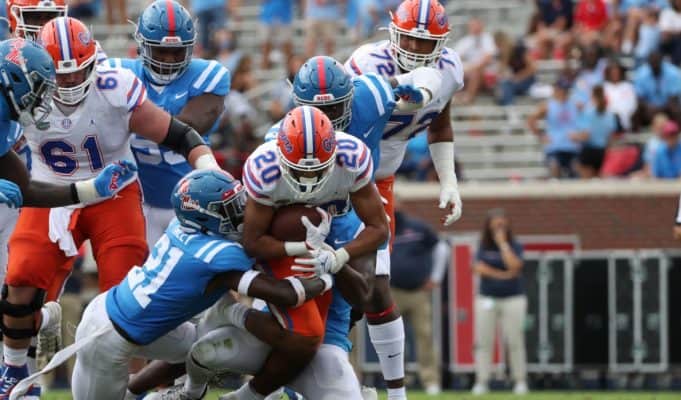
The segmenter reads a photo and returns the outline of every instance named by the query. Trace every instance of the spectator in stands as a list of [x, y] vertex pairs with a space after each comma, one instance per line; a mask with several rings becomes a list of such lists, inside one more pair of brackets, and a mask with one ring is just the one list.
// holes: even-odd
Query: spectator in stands
[[573, 7], [572, 0], [536, 0], [538, 10], [536, 36], [537, 45], [545, 55], [552, 54], [554, 58], [563, 59], [567, 56], [567, 48], [571, 41], [571, 36], [569, 32], [573, 24]]
[[68, 15], [71, 17], [76, 18], [84, 22], [86, 22], [98, 16], [99, 13], [100, 1], [94, 0], [70, 0], [67, 2], [68, 8]]
[[279, 81], [275, 87], [271, 91], [271, 99], [268, 111], [270, 120], [274, 121], [278, 121], [284, 117], [286, 113], [294, 107], [291, 84], [294, 80], [296, 74], [302, 65], [304, 61], [300, 56], [293, 55], [288, 59], [287, 66], [287, 77]]
[[238, 17], [236, 11], [239, 6], [240, 0], [190, 0], [191, 9], [198, 22], [198, 33], [199, 53], [205, 58], [210, 58], [218, 50], [213, 46], [212, 33], [227, 26], [229, 17]]
[[417, 346], [418, 374], [422, 385], [428, 395], [437, 395], [441, 392], [440, 375], [440, 355], [433, 343], [433, 317], [432, 312], [433, 292], [442, 282], [445, 272], [449, 247], [445, 241], [439, 240], [437, 233], [426, 223], [408, 215], [402, 210], [398, 201], [395, 213], [395, 236], [391, 258], [391, 278], [392, 294], [403, 316], [413, 329]]
[[213, 48], [217, 49], [217, 53], [215, 57], [218, 61], [230, 71], [234, 71], [242, 57], [242, 51], [238, 49], [236, 38], [233, 32], [226, 28], [218, 29], [214, 34], [214, 39]]
[[497, 102], [501, 105], [509, 105], [513, 103], [515, 96], [521, 96], [527, 94], [530, 88], [535, 82], [536, 63], [532, 58], [527, 48], [522, 40], [518, 40], [515, 44], [511, 46], [510, 51], [500, 50], [500, 62], [499, 77], [501, 80], [497, 87]]
[[581, 49], [580, 60], [580, 67], [575, 77], [571, 94], [571, 99], [581, 108], [590, 102], [593, 88], [594, 86], [602, 84], [604, 79], [604, 72], [607, 62], [603, 57], [601, 48], [596, 44]]
[[[575, 163], [579, 147], [569, 136], [577, 130], [577, 120], [579, 111], [576, 103], [570, 99], [568, 94], [571, 84], [568, 79], [562, 77], [555, 83], [552, 98], [540, 105], [534, 113], [528, 117], [528, 125], [532, 132], [541, 137], [545, 145], [544, 150], [551, 178], [558, 178], [566, 177], [571, 178], [575, 176]], [[539, 128], [539, 120], [545, 118], [545, 134]]]
[[667, 126], [670, 121], [667, 115], [660, 113], [654, 117], [651, 125], [651, 129], [654, 135], [646, 141], [643, 151], [642, 157], [643, 159], [643, 165], [642, 169], [632, 174], [632, 177], [643, 178], [648, 178], [652, 177], [652, 166], [659, 147], [664, 143], [663, 137], [665, 129], [673, 130], [673, 125]]
[[605, 80], [603, 85], [607, 102], [608, 111], [615, 113], [618, 117], [623, 129], [627, 131], [631, 129], [631, 122], [632, 116], [637, 108], [637, 95], [633, 84], [629, 81], [625, 79], [626, 72], [623, 66], [616, 60], [612, 58], [608, 63], [604, 72]]
[[577, 171], [582, 179], [588, 179], [597, 177], [602, 166], [605, 155], [606, 149], [613, 135], [619, 130], [617, 116], [613, 113], [607, 110], [607, 102], [604, 91], [603, 86], [595, 86], [592, 91], [592, 98], [591, 103], [580, 115], [578, 121], [578, 131], [572, 134], [571, 137], [574, 141], [581, 144], [577, 167]]
[[666, 113], [674, 120], [678, 122], [681, 116], [679, 102], [681, 94], [681, 69], [664, 60], [659, 52], [655, 52], [648, 57], [648, 62], [635, 70], [633, 81], [638, 99], [638, 108], [634, 115], [632, 122], [635, 130], [650, 124], [654, 115], [660, 112]]
[[106, 15], [107, 24], [111, 26], [115, 24], [122, 25], [127, 25], [127, 7], [126, 0], [105, 0], [106, 10], [107, 14]]
[[589, 46], [598, 43], [601, 36], [608, 23], [608, 13], [607, 6], [604, 0], [579, 0], [574, 11], [574, 22], [573, 31], [579, 45], [584, 46]]
[[659, 28], [662, 34], [662, 48], [664, 52], [670, 56], [673, 63], [678, 66], [681, 62], [681, 0], [671, 0], [671, 7], [666, 9], [662, 10], [659, 22]]
[[340, 30], [339, 18], [343, 13], [345, 0], [305, 0], [304, 15], [306, 22], [306, 57], [308, 58], [317, 54], [317, 48], [319, 43], [323, 43], [324, 47], [324, 54], [332, 55], [335, 50], [335, 42]]
[[257, 146], [259, 142], [255, 134], [255, 128], [257, 124], [257, 110], [249, 100], [245, 93], [254, 86], [253, 73], [253, 61], [249, 55], [243, 55], [232, 72], [231, 90], [225, 99], [225, 111], [222, 117], [219, 131], [211, 139], [211, 143], [215, 149], [220, 151], [225, 162], [223, 168], [237, 177], [241, 177], [242, 167], [247, 157]]
[[626, 54], [632, 54], [636, 42], [636, 38], [640, 25], [646, 18], [651, 16], [650, 12], [657, 14], [663, 9], [668, 7], [668, 0], [623, 0], [619, 2], [619, 14], [625, 22], [622, 46], [621, 51]]
[[510, 223], [503, 210], [494, 209], [489, 211], [483, 228], [474, 266], [474, 272], [480, 276], [479, 291], [475, 301], [475, 349], [476, 381], [472, 391], [475, 396], [485, 394], [488, 390], [497, 325], [499, 322], [507, 346], [514, 383], [514, 394], [525, 394], [529, 391], [526, 382], [526, 355], [524, 333], [524, 323], [527, 311], [527, 300], [522, 276], [523, 260], [523, 248], [515, 239], [510, 227]]
[[643, 62], [655, 51], [659, 50], [661, 39], [661, 33], [658, 24], [658, 12], [653, 10], [644, 10], [642, 16], [641, 22], [638, 29], [638, 38], [633, 53], [638, 66]]
[[662, 134], [663, 143], [657, 148], [652, 165], [652, 177], [660, 179], [678, 179], [681, 175], [681, 144], [679, 141], [679, 125], [673, 121], [668, 121], [665, 125]]
[[466, 104], [471, 103], [475, 98], [480, 88], [484, 81], [484, 75], [487, 69], [491, 64], [497, 51], [494, 39], [490, 33], [485, 31], [482, 21], [477, 18], [472, 18], [468, 23], [468, 33], [456, 42], [453, 48], [461, 58], [464, 69], [464, 76], [465, 82], [464, 91], [460, 98], [461, 103]]
[[289, 60], [293, 53], [292, 36], [293, 6], [293, 0], [264, 0], [261, 7], [260, 22], [261, 40], [263, 44], [262, 51], [262, 68], [267, 69], [271, 68], [271, 63], [270, 54], [274, 44], [281, 45], [281, 49], [285, 60]]

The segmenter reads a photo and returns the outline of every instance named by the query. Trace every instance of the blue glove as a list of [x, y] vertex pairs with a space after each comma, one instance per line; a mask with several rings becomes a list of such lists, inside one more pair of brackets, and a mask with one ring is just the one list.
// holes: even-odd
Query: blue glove
[[135, 163], [127, 160], [123, 160], [107, 165], [94, 179], [94, 186], [97, 192], [100, 197], [111, 197], [117, 193], [136, 177], [135, 173], [138, 169]]
[[423, 92], [422, 94], [421, 90], [411, 85], [399, 85], [393, 89], [393, 93], [397, 96], [403, 100], [410, 103], [422, 104], [424, 100]]
[[11, 208], [17, 208], [21, 207], [23, 203], [23, 199], [21, 191], [19, 187], [14, 183], [8, 180], [0, 179], [0, 204], [5, 204]]

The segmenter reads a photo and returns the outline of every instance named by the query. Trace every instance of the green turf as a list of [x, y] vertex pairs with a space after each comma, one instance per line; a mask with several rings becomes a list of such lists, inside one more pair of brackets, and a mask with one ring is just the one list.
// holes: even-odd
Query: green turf
[[[572, 400], [676, 400], [681, 399], [681, 393], [672, 393], [630, 392], [626, 393], [616, 392], [576, 392], [572, 393], [562, 392], [535, 392], [529, 395], [522, 397], [512, 395], [510, 392], [499, 392], [484, 396], [472, 396], [467, 392], [451, 392], [445, 393], [439, 396], [428, 396], [419, 392], [410, 392], [409, 396], [409, 400], [436, 400], [441, 399], [464, 400], [503, 400], [507, 399], [512, 400], [561, 400], [563, 399]], [[41, 400], [66, 400], [71, 399], [70, 393], [66, 391], [52, 391], [41, 396]], [[205, 400], [217, 400], [219, 392], [215, 391], [210, 393]], [[380, 399], [385, 400], [385, 393], [381, 393]]]

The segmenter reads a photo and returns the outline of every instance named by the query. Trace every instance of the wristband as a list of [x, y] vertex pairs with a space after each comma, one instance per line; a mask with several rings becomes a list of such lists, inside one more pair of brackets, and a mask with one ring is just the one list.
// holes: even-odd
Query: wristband
[[302, 241], [298, 242], [286, 241], [288, 242], [284, 242], [285, 251], [287, 256], [293, 256], [306, 255], [308, 252], [308, 248], [306, 244]]
[[329, 290], [333, 287], [333, 279], [331, 275], [329, 274], [324, 274], [318, 278], [324, 283], [324, 288], [322, 292], [323, 293], [327, 292]]
[[238, 293], [245, 296], [248, 296], [248, 291], [253, 280], [262, 272], [254, 270], [249, 270], [244, 273], [239, 281], [237, 289]]
[[195, 169], [220, 169], [220, 168], [215, 158], [212, 154], [205, 154], [200, 156], [195, 160], [194, 165]]
[[89, 179], [89, 180], [74, 182], [76, 193], [80, 203], [87, 203], [95, 201], [102, 197], [97, 191], [94, 183], [94, 179]]
[[345, 264], [349, 261], [350, 257], [349, 253], [347, 251], [344, 247], [342, 247], [334, 251], [334, 253], [336, 258], [336, 265], [332, 273], [336, 273], [345, 266]]
[[457, 180], [455, 172], [454, 160], [455, 156], [454, 149], [454, 145], [453, 141], [449, 141], [445, 142], [436, 142], [429, 144], [429, 149], [432, 161], [441, 185], [450, 185], [457, 186]]
[[287, 277], [286, 280], [290, 282], [290, 283], [297, 295], [298, 301], [295, 307], [301, 306], [306, 300], [306, 292], [304, 287], [302, 283], [298, 278], [294, 277]]

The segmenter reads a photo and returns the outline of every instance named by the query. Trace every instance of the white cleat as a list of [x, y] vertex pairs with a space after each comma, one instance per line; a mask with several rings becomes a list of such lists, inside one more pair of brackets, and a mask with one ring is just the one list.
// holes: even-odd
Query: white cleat
[[151, 393], [144, 397], [144, 400], [199, 400], [204, 398], [208, 389], [206, 388], [201, 396], [197, 398], [196, 397], [192, 397], [184, 391], [184, 385], [177, 385], [158, 392]]
[[39, 331], [36, 355], [36, 358], [38, 369], [42, 369], [52, 358], [61, 347], [62, 342], [61, 331], [61, 325], [62, 313], [60, 304], [56, 302], [48, 302], [42, 306], [47, 312], [49, 316], [49, 323]]
[[485, 385], [484, 384], [476, 383], [472, 389], [471, 391], [472, 395], [477, 396], [485, 395], [489, 392], [489, 388]]
[[376, 388], [372, 387], [364, 386], [362, 386], [361, 391], [363, 400], [378, 400], [378, 396]]
[[520, 381], [514, 384], [513, 393], [516, 395], [525, 395], [529, 393], [529, 390], [526, 382], [522, 381]]
[[441, 394], [441, 387], [437, 384], [430, 384], [426, 386], [425, 391], [428, 396], [436, 396]]

